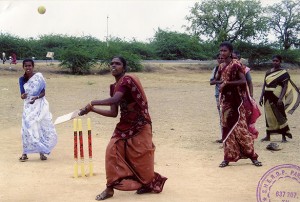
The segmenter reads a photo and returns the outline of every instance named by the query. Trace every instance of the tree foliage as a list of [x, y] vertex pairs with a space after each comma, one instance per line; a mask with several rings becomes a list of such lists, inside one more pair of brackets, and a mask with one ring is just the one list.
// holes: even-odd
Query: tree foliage
[[239, 40], [246, 40], [255, 39], [259, 36], [263, 36], [263, 32], [266, 30], [265, 22], [265, 18], [261, 17], [262, 7], [260, 1], [252, 0], [243, 1], [239, 0], [204, 0], [194, 4], [190, 11], [190, 15], [185, 17], [191, 25], [186, 26], [187, 30], [200, 37], [206, 39], [214, 41], [218, 43], [224, 41], [228, 41], [233, 42]]
[[[108, 67], [112, 57], [117, 56], [121, 56], [125, 58], [127, 62], [128, 70], [129, 71], [134, 72], [138, 72], [142, 70], [141, 59], [142, 56], [137, 52], [139, 51], [134, 51], [132, 48], [136, 46], [131, 46], [131, 43], [123, 40], [119, 38], [115, 37], [116, 38], [111, 38], [108, 42], [109, 46], [108, 47], [106, 43], [104, 47], [100, 47], [100, 49], [102, 49], [97, 52], [102, 54], [97, 57], [101, 58], [102, 64], [106, 64], [107, 66]], [[143, 53], [147, 52], [147, 50], [143, 51], [145, 49], [141, 48], [140, 51], [144, 52]]]
[[22, 57], [27, 56], [27, 55], [26, 51], [30, 48], [29, 45], [26, 40], [9, 34], [1, 33], [0, 36], [0, 49], [1, 51], [6, 53], [7, 56], [12, 55], [10, 54], [15, 53], [22, 52], [21, 55]]
[[300, 0], [282, 0], [282, 2], [268, 7], [268, 19], [269, 21], [268, 26], [274, 31], [280, 42], [285, 50], [289, 49], [292, 45], [299, 46], [300, 46], [300, 38], [299, 40], [300, 32]]
[[275, 50], [269, 45], [268, 45], [261, 43], [262, 44], [247, 43], [240, 41], [239, 41], [234, 44], [234, 48], [240, 52], [242, 57], [244, 58], [248, 58], [248, 63], [250, 67], [254, 69], [257, 67], [259, 67], [268, 61], [269, 61], [273, 54], [275, 54]]
[[[182, 33], [175, 31], [163, 30], [159, 28], [155, 33], [154, 37], [147, 42], [141, 42], [134, 40], [128, 41], [115, 37], [111, 37], [108, 42], [99, 40], [90, 36], [75, 37], [71, 36], [50, 34], [32, 38], [24, 39], [10, 34], [0, 33], [0, 50], [6, 53], [7, 57], [16, 52], [18, 59], [35, 57], [37, 59], [46, 59], [47, 52], [55, 52], [54, 58], [60, 61], [62, 66], [69, 68], [73, 74], [89, 72], [90, 68], [96, 63], [100, 62], [107, 65], [104, 71], [109, 71], [109, 62], [113, 56], [123, 56], [128, 60], [129, 71], [140, 71], [144, 68], [141, 64], [141, 60], [159, 59], [167, 60], [190, 59], [205, 60], [213, 59], [218, 51], [220, 42], [227, 40], [233, 42], [235, 49], [239, 50], [244, 58], [248, 58], [249, 65], [253, 68], [256, 65], [265, 65], [273, 54], [283, 54], [284, 61], [300, 64], [300, 55], [299, 51], [300, 43], [299, 39], [300, 31], [300, 0], [284, 0], [280, 3], [267, 7], [268, 12], [264, 13], [266, 9], [262, 7], [258, 0], [203, 0], [194, 4], [190, 11], [190, 15], [185, 18], [189, 23], [186, 27], [192, 34]], [[278, 38], [277, 41], [270, 43], [263, 37], [269, 34], [269, 30], [273, 30]]]
[[155, 49], [156, 53], [159, 57], [160, 58], [169, 60], [178, 59], [202, 59], [207, 58], [207, 57], [202, 50], [199, 41], [198, 37], [188, 35], [188, 34], [170, 31], [166, 31], [159, 29], [157, 30], [155, 34], [154, 38], [152, 42]]

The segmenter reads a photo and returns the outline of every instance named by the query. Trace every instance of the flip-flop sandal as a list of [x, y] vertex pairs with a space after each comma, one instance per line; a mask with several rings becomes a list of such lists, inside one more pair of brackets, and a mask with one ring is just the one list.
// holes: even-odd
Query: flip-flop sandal
[[223, 162], [218, 166], [222, 168], [223, 168], [229, 165], [229, 162], [225, 161], [221, 161]]
[[44, 155], [40, 155], [40, 160], [47, 160], [47, 157]]
[[292, 139], [292, 135], [293, 134], [289, 133], [284, 134], [289, 138]]
[[217, 140], [214, 142], [218, 143], [222, 143], [224, 142], [220, 139], [221, 140]]
[[105, 191], [102, 192], [102, 193], [96, 196], [95, 200], [100, 201], [100, 200], [104, 200], [112, 197], [113, 195], [114, 194], [109, 194]]
[[139, 188], [136, 192], [136, 194], [140, 194], [151, 193], [152, 191], [152, 189], [146, 187], [143, 187]]
[[22, 155], [19, 159], [19, 161], [24, 162], [28, 160], [28, 159], [27, 155]]
[[256, 166], [258, 167], [263, 165], [262, 164], [260, 161], [256, 160], [252, 160], [252, 163]]
[[278, 147], [280, 146], [276, 143], [273, 143], [273, 142], [269, 144], [268, 144], [266, 148], [266, 149], [274, 151], [277, 151], [282, 150]]

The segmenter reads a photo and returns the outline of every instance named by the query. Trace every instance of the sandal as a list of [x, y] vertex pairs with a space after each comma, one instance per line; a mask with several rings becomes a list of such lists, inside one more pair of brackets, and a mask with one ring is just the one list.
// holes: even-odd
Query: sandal
[[251, 160], [254, 165], [258, 167], [263, 165], [262, 164], [260, 161], [256, 160]]
[[113, 195], [114, 194], [109, 194], [106, 190], [104, 191], [100, 194], [96, 196], [95, 200], [100, 201], [100, 200], [104, 200], [112, 197]]
[[222, 139], [220, 139], [218, 140], [214, 141], [217, 143], [223, 143]]
[[268, 144], [266, 148], [266, 149], [274, 151], [277, 151], [282, 150], [278, 147], [280, 146], [276, 143], [273, 143], [273, 142], [269, 144]]
[[285, 136], [286, 136], [291, 139], [292, 139], [292, 134], [290, 133], [286, 133]]
[[27, 154], [22, 154], [22, 155], [19, 159], [19, 161], [24, 162], [28, 160]]
[[225, 167], [229, 165], [229, 162], [224, 160], [225, 161], [221, 161], [223, 162], [218, 166], [222, 168]]
[[44, 154], [40, 153], [40, 160], [47, 160], [47, 158]]
[[136, 194], [143, 194], [152, 192], [152, 189], [146, 187], [143, 187], [139, 188], [136, 192]]

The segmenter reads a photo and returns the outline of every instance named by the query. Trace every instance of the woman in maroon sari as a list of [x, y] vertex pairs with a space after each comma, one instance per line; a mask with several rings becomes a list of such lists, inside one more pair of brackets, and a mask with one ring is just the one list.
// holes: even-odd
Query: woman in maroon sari
[[[155, 147], [152, 141], [152, 132], [151, 119], [148, 110], [148, 102], [142, 86], [138, 78], [133, 75], [129, 75], [125, 74], [126, 70], [126, 60], [121, 57], [114, 57], [110, 63], [112, 75], [116, 78], [116, 82], [110, 86], [110, 98], [102, 100], [92, 100], [85, 108], [81, 110], [80, 115], [86, 114], [91, 111], [104, 116], [113, 117], [117, 117], [118, 113], [118, 108], [120, 105], [120, 121], [116, 126], [111, 139], [106, 149], [105, 163], [106, 171], [106, 177], [107, 181], [106, 188], [102, 193], [96, 196], [96, 200], [104, 200], [113, 196], [115, 189], [127, 191], [137, 190], [137, 194], [149, 193], [151, 192], [160, 193], [163, 189], [164, 184], [167, 179], [154, 171], [154, 155]], [[94, 107], [102, 105], [110, 106], [110, 110], [106, 110]]]
[[242, 158], [250, 158], [252, 162], [255, 166], [261, 166], [262, 164], [257, 160], [258, 156], [254, 151], [254, 143], [252, 131], [249, 126], [254, 123], [260, 114], [257, 107], [254, 104], [250, 98], [249, 91], [247, 91], [247, 82], [245, 76], [245, 67], [237, 60], [232, 58], [233, 45], [228, 42], [223, 42], [220, 46], [220, 54], [224, 59], [224, 63], [221, 64], [218, 73], [217, 78], [220, 84], [220, 104], [221, 108], [222, 130], [223, 132], [222, 137], [224, 149], [224, 161], [218, 166], [223, 167], [228, 166], [229, 162], [235, 162]]

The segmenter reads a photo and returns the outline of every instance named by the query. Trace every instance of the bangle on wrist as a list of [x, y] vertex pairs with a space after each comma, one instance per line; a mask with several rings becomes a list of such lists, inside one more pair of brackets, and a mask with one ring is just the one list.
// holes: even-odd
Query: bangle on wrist
[[92, 102], [92, 101], [89, 103], [90, 107], [93, 107]]

